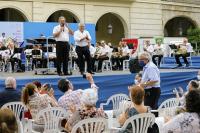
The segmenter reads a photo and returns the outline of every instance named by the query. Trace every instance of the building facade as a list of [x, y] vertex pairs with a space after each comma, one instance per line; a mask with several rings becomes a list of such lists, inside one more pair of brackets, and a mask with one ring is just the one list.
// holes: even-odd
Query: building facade
[[59, 15], [66, 16], [68, 22], [78, 22], [91, 23], [96, 25], [96, 34], [97, 40], [105, 40], [117, 44], [121, 38], [148, 37], [162, 36], [177, 37], [182, 36], [186, 36], [188, 28], [200, 27], [200, 2], [193, 0], [10, 0], [4, 1], [0, 0], [0, 21], [18, 21], [41, 22], [52, 22], [57, 21]]

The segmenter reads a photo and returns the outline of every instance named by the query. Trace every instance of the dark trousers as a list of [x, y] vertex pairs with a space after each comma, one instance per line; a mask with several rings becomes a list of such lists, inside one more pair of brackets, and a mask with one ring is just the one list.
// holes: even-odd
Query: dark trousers
[[57, 41], [56, 44], [56, 49], [57, 63], [56, 62], [57, 66], [57, 73], [60, 74], [62, 73], [61, 69], [61, 65], [63, 65], [63, 73], [66, 74], [68, 73], [68, 68], [69, 54], [70, 46], [68, 42]]
[[188, 56], [189, 58], [189, 53], [185, 53], [187, 54], [176, 54], [175, 56], [176, 62], [178, 65], [182, 65], [180, 61], [180, 57], [182, 57], [184, 61], [185, 64], [189, 64], [187, 58]]
[[161, 91], [159, 87], [155, 88], [157, 87], [153, 87], [149, 89], [145, 89], [145, 93], [144, 104], [146, 106], [150, 106], [152, 110], [153, 109], [154, 110], [158, 108], [158, 99], [159, 101]]
[[[153, 55], [152, 58], [153, 63], [156, 65], [160, 66], [161, 61], [163, 57], [163, 55]], [[156, 58], [158, 58], [158, 62], [157, 63]]]
[[90, 53], [89, 48], [88, 46], [80, 47], [81, 46], [76, 46], [76, 52], [78, 56], [78, 65], [81, 73], [84, 72], [85, 64], [85, 59], [87, 63], [87, 72], [89, 72], [90, 74], [91, 70], [91, 57]]
[[110, 58], [106, 56], [101, 56], [97, 59], [95, 60], [98, 60], [98, 70], [101, 70], [102, 68], [102, 64], [104, 60], [108, 60]]
[[23, 70], [22, 69], [22, 67], [21, 60], [17, 58], [12, 58], [10, 59], [12, 70], [14, 73], [14, 69], [15, 63], [18, 63], [19, 69]]

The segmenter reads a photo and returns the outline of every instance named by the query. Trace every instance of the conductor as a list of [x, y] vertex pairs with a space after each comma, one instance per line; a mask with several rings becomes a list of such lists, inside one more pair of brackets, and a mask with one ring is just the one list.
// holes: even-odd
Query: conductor
[[[69, 75], [68, 70], [69, 53], [70, 49], [69, 40], [69, 34], [73, 35], [73, 31], [69, 28], [66, 22], [66, 21], [65, 17], [61, 16], [58, 21], [59, 21], [59, 25], [55, 26], [53, 30], [53, 36], [55, 37], [56, 43], [56, 48], [57, 64], [57, 72], [59, 76], [65, 75]], [[63, 74], [61, 70], [61, 69], [61, 65], [63, 65]]]

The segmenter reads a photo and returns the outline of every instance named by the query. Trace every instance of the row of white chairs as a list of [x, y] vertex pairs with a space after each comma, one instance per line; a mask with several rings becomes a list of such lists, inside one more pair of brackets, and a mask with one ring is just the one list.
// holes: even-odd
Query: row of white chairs
[[[68, 113], [63, 109], [59, 107], [55, 107], [57, 108], [48, 108], [43, 110], [38, 113], [37, 118], [38, 120], [41, 116], [43, 118], [45, 123], [44, 128], [44, 133], [54, 133], [59, 132], [63, 130], [59, 125], [60, 120], [68, 117]], [[14, 113], [17, 119], [19, 129], [19, 133], [37, 133], [33, 130], [32, 125], [35, 122], [32, 120], [24, 119], [23, 116], [23, 112], [27, 110], [25, 106], [22, 102], [12, 102], [4, 105], [2, 108], [7, 108], [11, 109]], [[100, 131], [104, 129], [105, 131], [108, 130], [107, 124], [107, 120], [103, 118], [91, 118], [93, 119], [88, 119], [81, 121], [74, 126], [72, 130], [72, 133], [76, 133], [78, 129], [82, 131], [83, 133], [85, 132], [82, 130], [84, 130], [88, 131], [84, 133], [86, 133], [101, 133], [97, 131]], [[147, 129], [143, 126], [151, 126], [154, 123], [155, 119], [154, 115], [150, 113], [146, 113], [148, 114], [142, 114], [134, 116], [128, 119], [125, 123], [121, 130], [125, 129], [129, 123], [131, 123], [133, 128], [134, 132], [139, 133], [143, 133], [144, 129]], [[124, 111], [128, 106], [123, 106], [124, 102], [130, 100], [128, 96], [125, 94], [117, 94], [110, 97], [105, 104], [101, 104], [100, 107], [102, 108], [107, 105], [111, 103], [112, 103], [113, 107], [113, 113], [115, 113], [115, 115], [118, 115]], [[160, 106], [157, 111], [162, 111], [163, 113], [163, 108], [164, 108], [166, 112], [165, 111], [164, 115], [174, 115], [171, 108], [180, 106], [179, 105], [179, 101], [175, 98], [171, 98], [163, 102]], [[144, 122], [142, 128], [140, 124], [140, 128], [138, 130], [138, 125], [135, 125], [133, 121], [139, 121], [143, 120], [147, 119], [148, 120]], [[88, 130], [91, 126], [88, 125], [92, 125], [94, 126], [91, 127], [95, 127], [92, 131], [92, 129]], [[120, 130], [119, 128], [116, 129]]]

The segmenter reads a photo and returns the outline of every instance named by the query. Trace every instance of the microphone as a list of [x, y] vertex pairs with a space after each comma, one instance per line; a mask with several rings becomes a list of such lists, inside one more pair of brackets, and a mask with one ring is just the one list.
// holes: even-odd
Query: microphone
[[[65, 24], [61, 24], [61, 27], [63, 27], [66, 25]], [[64, 28], [63, 28], [63, 32], [64, 32]]]

